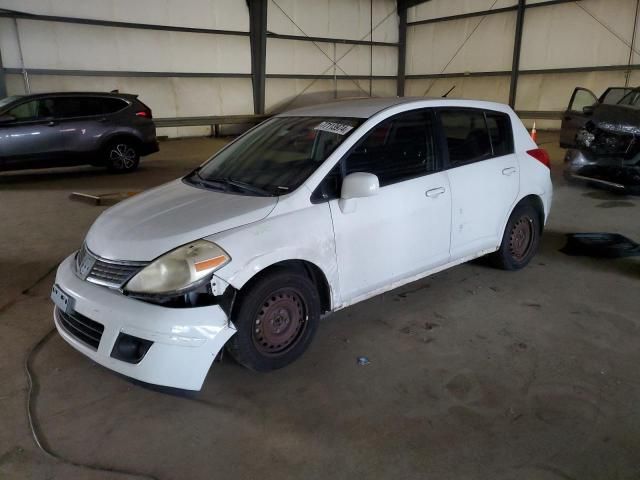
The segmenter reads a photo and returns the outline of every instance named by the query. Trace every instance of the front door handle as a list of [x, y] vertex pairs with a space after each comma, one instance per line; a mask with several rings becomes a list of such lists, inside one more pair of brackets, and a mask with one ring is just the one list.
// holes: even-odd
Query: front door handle
[[508, 176], [513, 175], [517, 171], [515, 167], [510, 167], [503, 169], [502, 172], [503, 175]]
[[445, 193], [446, 189], [444, 187], [440, 187], [438, 188], [430, 189], [425, 192], [425, 195], [430, 198], [435, 198], [444, 193]]
[[57, 125], [57, 122], [52, 120], [47, 123], [47, 126], [51, 127]]

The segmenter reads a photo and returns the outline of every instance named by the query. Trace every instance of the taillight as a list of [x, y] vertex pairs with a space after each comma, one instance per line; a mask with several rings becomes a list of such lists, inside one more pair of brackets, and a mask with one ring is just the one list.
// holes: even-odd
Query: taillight
[[148, 110], [141, 110], [136, 112], [135, 115], [140, 117], [152, 119], [152, 114], [150, 109], [146, 109]]
[[550, 168], [550, 159], [549, 155], [546, 150], [541, 148], [536, 148], [538, 149], [533, 149], [526, 152], [529, 155], [537, 160], [548, 168]]

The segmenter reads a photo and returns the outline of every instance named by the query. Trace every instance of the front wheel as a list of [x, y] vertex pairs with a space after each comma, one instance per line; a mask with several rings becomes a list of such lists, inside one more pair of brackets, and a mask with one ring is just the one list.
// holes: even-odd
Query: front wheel
[[490, 256], [492, 264], [496, 267], [506, 270], [518, 270], [524, 268], [531, 260], [536, 253], [538, 249], [542, 227], [539, 214], [533, 206], [527, 203], [516, 206], [507, 223], [500, 247], [497, 251]]
[[114, 173], [128, 173], [136, 170], [139, 164], [140, 155], [137, 146], [130, 141], [125, 140], [111, 142], [105, 150], [105, 157], [107, 168]]
[[319, 295], [315, 286], [308, 277], [300, 273], [280, 270], [268, 274], [246, 287], [247, 291], [240, 294], [238, 308], [234, 309], [236, 313], [231, 317], [238, 331], [227, 344], [227, 349], [237, 362], [255, 371], [268, 371], [284, 367], [302, 355], [309, 345], [317, 329], [321, 308]]

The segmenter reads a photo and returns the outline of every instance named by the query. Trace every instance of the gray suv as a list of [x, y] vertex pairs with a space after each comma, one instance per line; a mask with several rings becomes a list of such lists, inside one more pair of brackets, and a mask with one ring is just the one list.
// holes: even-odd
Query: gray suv
[[151, 109], [139, 100], [136, 95], [116, 93], [48, 93], [20, 96], [12, 96], [0, 100], [0, 170], [10, 170], [88, 164], [103, 166], [114, 172], [130, 172], [138, 167], [140, 157], [158, 151], [158, 145]]

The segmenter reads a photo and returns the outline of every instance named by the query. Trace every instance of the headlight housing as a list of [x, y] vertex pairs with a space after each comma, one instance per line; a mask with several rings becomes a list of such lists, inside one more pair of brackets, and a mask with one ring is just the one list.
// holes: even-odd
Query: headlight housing
[[125, 285], [124, 291], [132, 293], [156, 295], [161, 294], [177, 294], [190, 289], [202, 281], [215, 271], [228, 263], [232, 259], [220, 246], [205, 240], [197, 240], [177, 248], [159, 257], [140, 271]]

